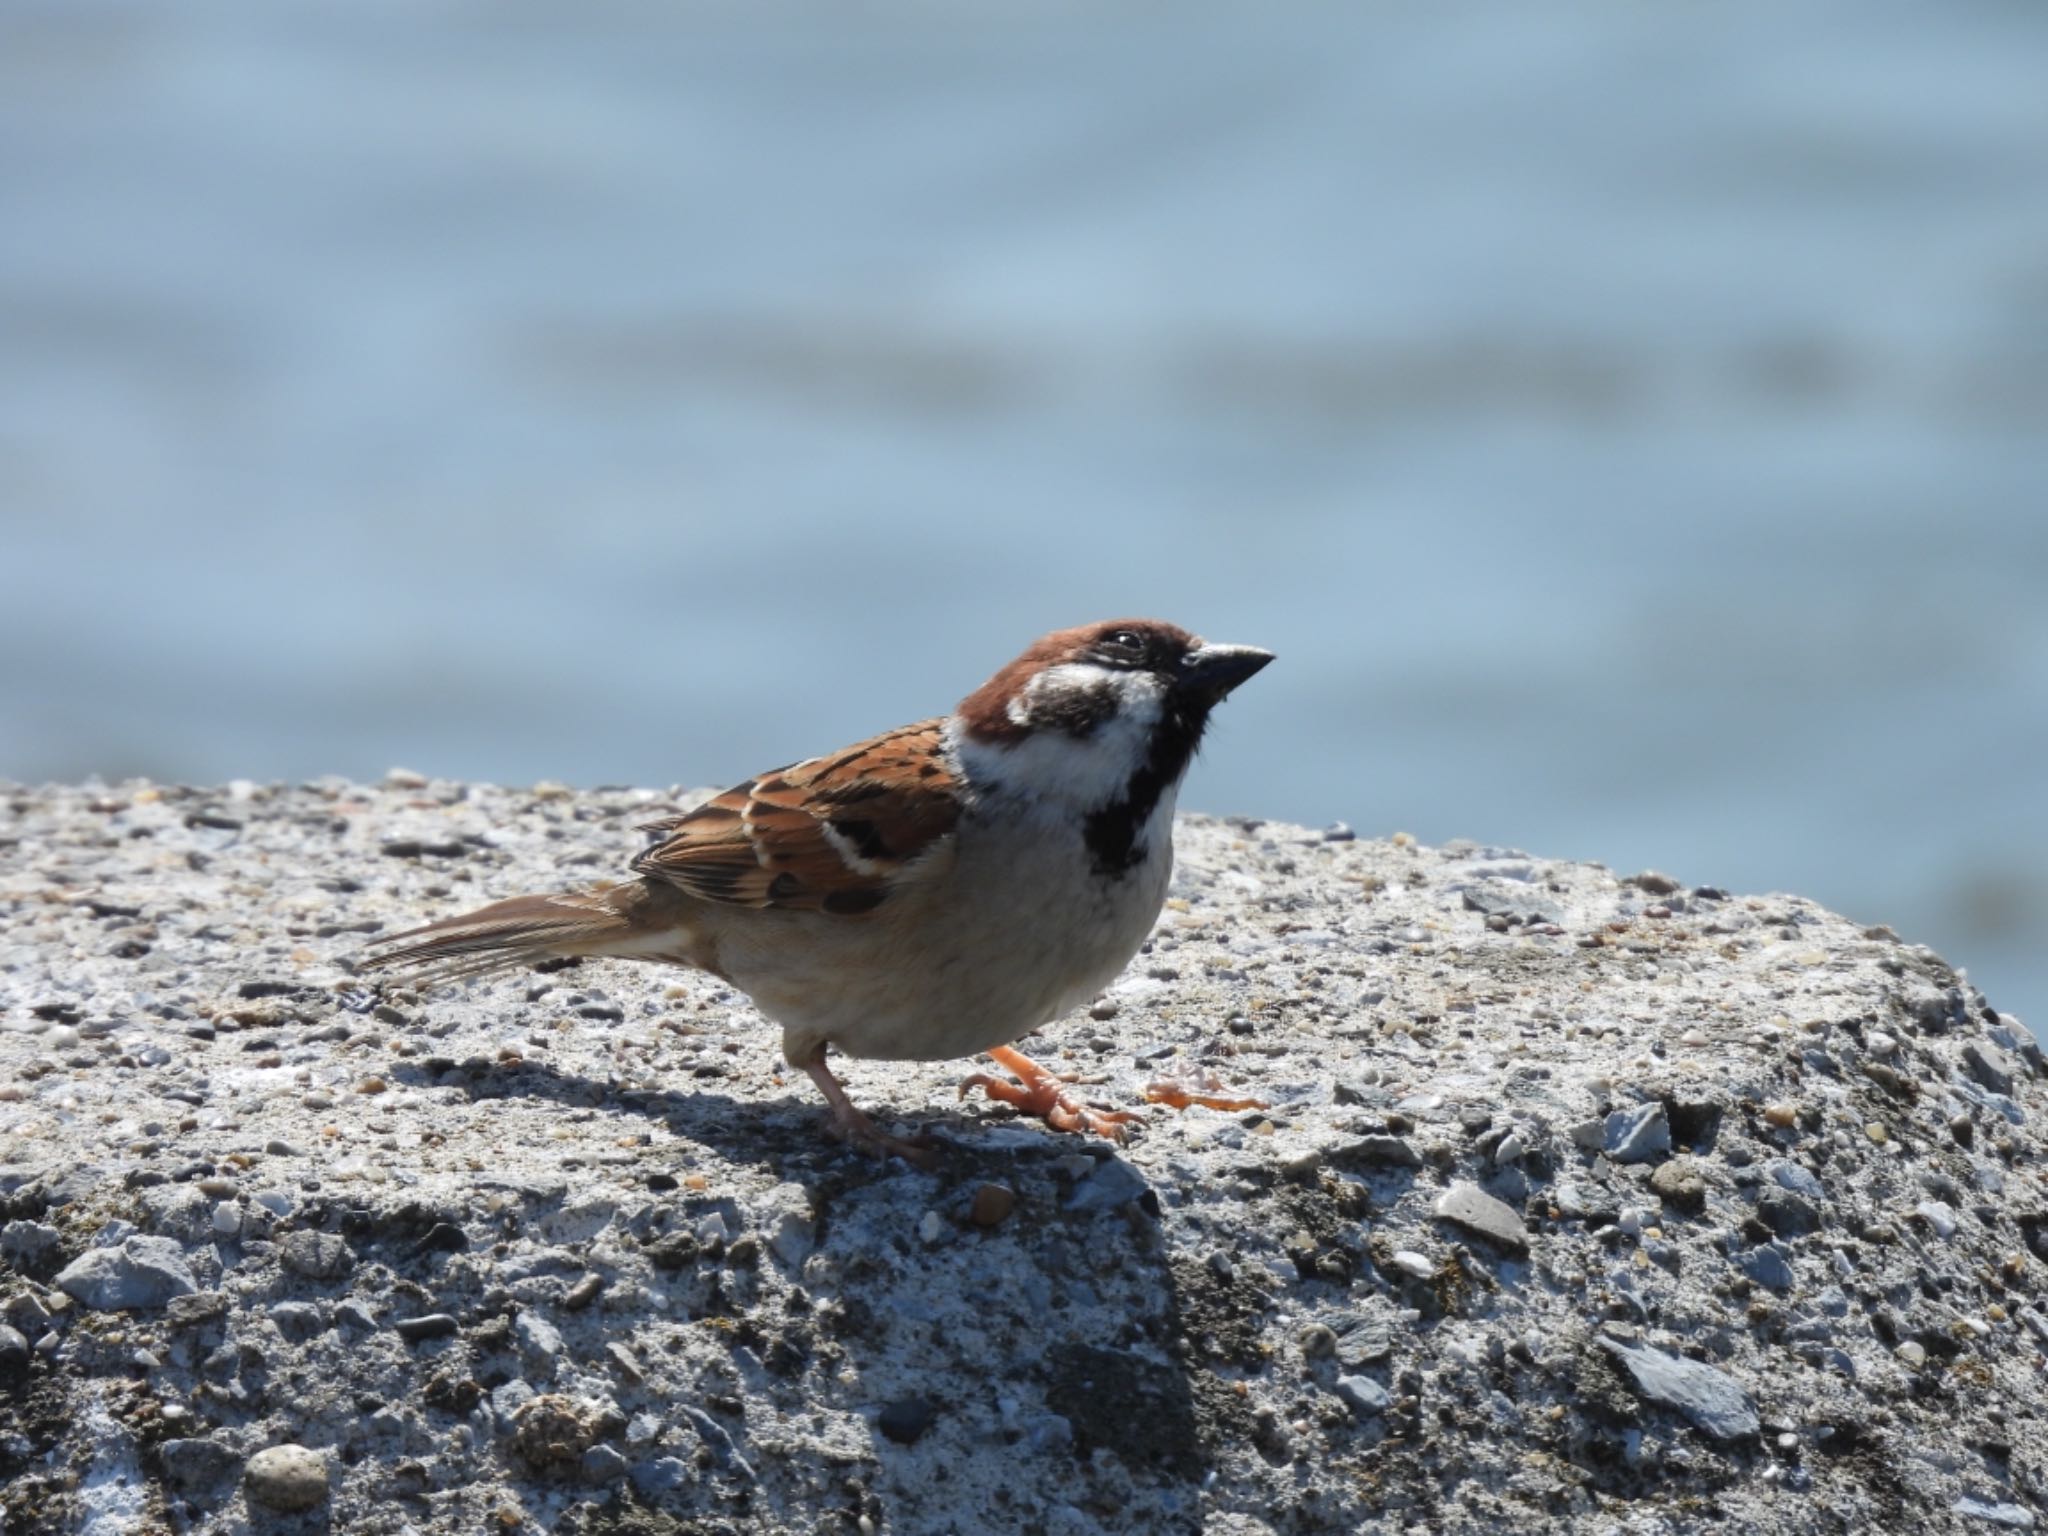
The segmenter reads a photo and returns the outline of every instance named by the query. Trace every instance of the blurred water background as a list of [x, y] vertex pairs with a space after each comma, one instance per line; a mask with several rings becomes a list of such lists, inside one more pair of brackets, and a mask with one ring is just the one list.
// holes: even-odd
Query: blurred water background
[[2019, 3], [1272, 7], [598, 4], [5, 0], [0, 41], [0, 776], [212, 780], [418, 771], [505, 781], [719, 783], [942, 708], [1044, 628], [1146, 612], [1283, 656], [1230, 706], [1185, 801], [1198, 808], [1504, 843], [1747, 890], [1793, 890], [1935, 945], [2037, 1028], [2048, 1015], [2048, 9]]

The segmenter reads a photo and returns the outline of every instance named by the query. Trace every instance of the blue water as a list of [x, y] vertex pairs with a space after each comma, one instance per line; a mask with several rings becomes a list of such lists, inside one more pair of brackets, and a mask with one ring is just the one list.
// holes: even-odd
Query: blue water
[[1043, 628], [1147, 611], [1283, 656], [1229, 707], [1186, 798], [1194, 807], [1507, 843], [1739, 888], [1795, 890], [1943, 949], [2006, 1010], [2048, 1019], [2048, 89], [2048, 11], [2014, 4], [1260, 8], [1010, 6], [972, 19], [920, 4], [761, 9], [513, 3], [9, 3], [0, 26], [0, 776], [268, 779], [391, 767], [507, 781], [719, 782], [942, 708]]

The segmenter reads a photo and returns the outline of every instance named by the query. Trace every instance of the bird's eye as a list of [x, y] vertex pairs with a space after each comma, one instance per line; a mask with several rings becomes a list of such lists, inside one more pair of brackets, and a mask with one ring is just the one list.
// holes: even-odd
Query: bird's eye
[[1127, 654], [1135, 658], [1142, 657], [1145, 651], [1144, 639], [1137, 631], [1129, 629], [1118, 629], [1111, 632], [1103, 638], [1102, 645], [1106, 649]]

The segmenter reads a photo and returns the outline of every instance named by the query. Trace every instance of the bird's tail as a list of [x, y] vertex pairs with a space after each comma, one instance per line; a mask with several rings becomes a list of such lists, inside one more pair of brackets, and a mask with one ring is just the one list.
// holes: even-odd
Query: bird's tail
[[372, 941], [360, 963], [367, 969], [390, 969], [394, 978], [420, 986], [486, 976], [556, 960], [608, 955], [647, 956], [650, 930], [661, 895], [641, 880], [579, 891], [516, 897]]

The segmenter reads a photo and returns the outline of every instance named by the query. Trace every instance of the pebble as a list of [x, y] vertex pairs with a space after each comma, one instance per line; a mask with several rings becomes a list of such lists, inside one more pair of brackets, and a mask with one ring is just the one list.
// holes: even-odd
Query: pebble
[[1602, 1150], [1611, 1161], [1624, 1164], [1643, 1162], [1670, 1150], [1672, 1145], [1669, 1123], [1662, 1102], [1654, 1102], [1629, 1109], [1617, 1109], [1606, 1117], [1602, 1127]]
[[0, 1230], [0, 1254], [33, 1266], [58, 1249], [63, 1237], [57, 1228], [39, 1222], [18, 1219], [10, 1221]]
[[1393, 1252], [1391, 1261], [1394, 1266], [1413, 1278], [1427, 1280], [1435, 1274], [1435, 1266], [1429, 1258], [1417, 1251], [1404, 1249]]
[[166, 1440], [158, 1446], [158, 1455], [167, 1477], [173, 1484], [188, 1491], [203, 1489], [226, 1478], [241, 1464], [241, 1457], [230, 1447], [210, 1438], [179, 1438]]
[[0, 1324], [0, 1372], [13, 1373], [26, 1367], [30, 1359], [30, 1345], [25, 1335], [10, 1324]]
[[1780, 1188], [1813, 1201], [1825, 1199], [1824, 1187], [1818, 1177], [1801, 1165], [1788, 1159], [1773, 1159], [1766, 1167], [1766, 1172]]
[[58, 1288], [93, 1310], [129, 1310], [162, 1308], [175, 1297], [193, 1293], [198, 1287], [182, 1246], [169, 1237], [134, 1235], [124, 1238], [118, 1246], [91, 1249], [63, 1269], [55, 1278]]
[[877, 1425], [883, 1435], [897, 1444], [912, 1445], [926, 1433], [938, 1416], [937, 1404], [924, 1396], [908, 1396], [886, 1405], [878, 1416]]
[[997, 1226], [1007, 1219], [1015, 1208], [1017, 1198], [1014, 1190], [1004, 1183], [992, 1182], [979, 1185], [973, 1194], [969, 1213], [971, 1221], [977, 1226], [985, 1229]]
[[1799, 1113], [1797, 1106], [1789, 1103], [1780, 1102], [1771, 1104], [1765, 1107], [1762, 1117], [1767, 1124], [1778, 1129], [1791, 1129], [1797, 1125]]
[[1078, 1181], [1065, 1203], [1068, 1210], [1082, 1212], [1111, 1210], [1129, 1204], [1150, 1192], [1151, 1186], [1137, 1169], [1120, 1157], [1110, 1157], [1097, 1162], [1092, 1173]]
[[283, 1444], [262, 1449], [250, 1458], [245, 1469], [244, 1486], [250, 1501], [270, 1509], [287, 1513], [313, 1509], [328, 1498], [329, 1480], [325, 1460], [315, 1452], [297, 1444]]
[[2009, 1097], [2013, 1092], [2017, 1069], [2010, 1056], [1998, 1047], [1987, 1042], [1974, 1041], [1964, 1044], [1962, 1055], [1965, 1066], [1979, 1084], [1993, 1093]]
[[1335, 1340], [1334, 1353], [1339, 1365], [1354, 1370], [1383, 1361], [1392, 1354], [1393, 1338], [1391, 1330], [1382, 1324], [1364, 1323], [1351, 1328]]
[[1452, 1185], [1435, 1203], [1434, 1214], [1488, 1240], [1514, 1255], [1525, 1255], [1528, 1250], [1527, 1230], [1523, 1217], [1507, 1205], [1467, 1181]]
[[1651, 1176], [1651, 1187], [1668, 1206], [1685, 1213], [1696, 1213], [1704, 1209], [1707, 1183], [1697, 1161], [1680, 1155], [1658, 1166]]
[[1805, 1236], [1818, 1229], [1821, 1224], [1820, 1214], [1812, 1203], [1787, 1188], [1776, 1187], [1763, 1190], [1756, 1200], [1756, 1215], [1773, 1233], [1782, 1238]]
[[1339, 1167], [1359, 1165], [1377, 1165], [1412, 1168], [1419, 1168], [1422, 1163], [1421, 1156], [1409, 1142], [1399, 1136], [1384, 1134], [1369, 1134], [1334, 1149], [1329, 1153], [1329, 1162]]
[[531, 1359], [537, 1357], [551, 1366], [564, 1350], [563, 1339], [558, 1329], [537, 1312], [527, 1310], [520, 1313], [513, 1325], [513, 1332], [522, 1353]]
[[1761, 1431], [1760, 1419], [1747, 1393], [1727, 1374], [1707, 1364], [1673, 1355], [1648, 1345], [1631, 1345], [1603, 1336], [1596, 1342], [1621, 1366], [1641, 1394], [1654, 1403], [1677, 1410], [1704, 1433], [1717, 1440], [1754, 1438]]
[[1958, 1229], [1958, 1218], [1953, 1208], [1944, 1201], [1930, 1200], [1921, 1202], [1915, 1208], [1915, 1213], [1929, 1225], [1938, 1237], [1944, 1240], [1952, 1238]]
[[279, 1261], [286, 1270], [306, 1278], [327, 1281], [341, 1278], [352, 1270], [356, 1261], [353, 1251], [345, 1240], [337, 1234], [300, 1229], [287, 1235], [279, 1247]]
[[679, 1458], [668, 1456], [638, 1463], [631, 1468], [630, 1479], [636, 1492], [651, 1498], [675, 1492], [692, 1480], [694, 1474], [689, 1466]]
[[2026, 1508], [2009, 1502], [1998, 1502], [1982, 1500], [1966, 1495], [1956, 1500], [1952, 1507], [1953, 1512], [2011, 1529], [2033, 1530], [2037, 1522], [2036, 1516]]
[[1784, 1250], [1775, 1244], [1765, 1244], [1742, 1256], [1741, 1267], [1744, 1273], [1757, 1283], [1775, 1291], [1783, 1292], [1791, 1290], [1796, 1282], [1796, 1275]]
[[324, 1322], [319, 1308], [311, 1303], [296, 1301], [285, 1301], [272, 1304], [266, 1315], [288, 1341], [304, 1342], [324, 1331]]
[[392, 1324], [393, 1331], [409, 1343], [418, 1343], [455, 1334], [458, 1330], [457, 1320], [448, 1313], [431, 1313], [400, 1320]]
[[1354, 1415], [1360, 1418], [1369, 1418], [1385, 1413], [1393, 1404], [1392, 1394], [1381, 1384], [1369, 1377], [1357, 1375], [1342, 1375], [1337, 1378], [1334, 1387], [1335, 1394], [1350, 1407]]

